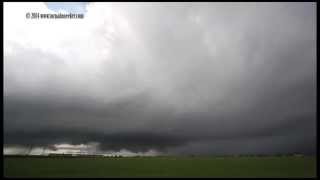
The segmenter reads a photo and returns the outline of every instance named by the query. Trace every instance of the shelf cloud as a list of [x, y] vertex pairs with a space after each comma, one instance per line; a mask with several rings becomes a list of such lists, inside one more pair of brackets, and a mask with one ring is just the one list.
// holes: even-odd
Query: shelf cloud
[[49, 8], [45, 3], [4, 3], [4, 146], [18, 145], [23, 146], [49, 146], [66, 143], [76, 145], [94, 142], [99, 144], [98, 149], [105, 151], [120, 151], [124, 149], [133, 152], [148, 152], [152, 150], [159, 152], [177, 154], [224, 154], [247, 153], [316, 153], [316, 2], [217, 3], [128, 3], [86, 3], [83, 19], [26, 19], [26, 13], [57, 13]]

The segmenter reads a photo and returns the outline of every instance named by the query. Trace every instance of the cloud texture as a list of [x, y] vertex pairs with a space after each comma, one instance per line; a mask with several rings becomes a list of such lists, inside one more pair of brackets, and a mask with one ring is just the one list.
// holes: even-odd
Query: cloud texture
[[79, 144], [93, 142], [98, 142], [103, 150], [116, 150], [126, 149], [136, 152], [154, 150], [177, 154], [192, 153], [207, 154], [258, 153], [289, 153], [294, 152], [315, 153], [316, 147], [316, 3], [272, 3], [88, 3], [84, 19], [25, 19], [26, 12], [57, 13], [48, 9], [45, 3], [4, 3], [4, 144], [28, 145], [32, 144], [41, 146], [59, 143]]

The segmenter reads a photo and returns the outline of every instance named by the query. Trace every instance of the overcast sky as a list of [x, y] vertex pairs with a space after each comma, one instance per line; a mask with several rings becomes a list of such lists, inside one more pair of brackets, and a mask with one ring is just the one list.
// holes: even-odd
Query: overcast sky
[[[295, 152], [316, 153], [316, 2], [218, 3], [140, 3], [90, 3], [80, 4], [4, 3], [4, 138], [5, 148], [13, 145], [38, 147], [63, 144], [72, 144], [76, 147], [85, 144], [95, 143], [95, 149], [101, 151], [158, 152], [176, 154], [226, 154], [249, 153], [291, 153]], [[85, 14], [84, 19], [26, 19], [26, 13], [68, 13], [74, 11]]]

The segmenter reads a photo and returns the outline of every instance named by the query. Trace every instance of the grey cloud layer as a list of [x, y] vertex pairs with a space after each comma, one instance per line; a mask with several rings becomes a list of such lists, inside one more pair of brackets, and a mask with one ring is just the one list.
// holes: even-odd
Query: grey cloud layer
[[[16, 53], [5, 55], [4, 63], [4, 121], [5, 143], [10, 144], [48, 144], [62, 142], [78, 143], [96, 141], [101, 142], [101, 148], [118, 149], [125, 148], [137, 151], [153, 148], [174, 153], [237, 153], [248, 152], [257, 153], [290, 152], [300, 151], [308, 153], [315, 153], [316, 121], [316, 10], [314, 3], [190, 3], [136, 4], [128, 5], [124, 4], [117, 7], [127, 19], [137, 42], [117, 33], [111, 43], [111, 54], [106, 62], [95, 71], [76, 72], [64, 62], [63, 58], [40, 50], [16, 45]], [[109, 22], [105, 22], [96, 33], [101, 33], [101, 44], [106, 40], [105, 33]]]

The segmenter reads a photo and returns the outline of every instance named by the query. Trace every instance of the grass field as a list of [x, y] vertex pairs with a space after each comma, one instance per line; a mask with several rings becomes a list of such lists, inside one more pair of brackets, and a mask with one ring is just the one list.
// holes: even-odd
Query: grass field
[[50, 158], [14, 157], [4, 157], [4, 175], [7, 177], [316, 177], [316, 157], [223, 157], [135, 157], [116, 158], [104, 157], [88, 157], [74, 158], [54, 157]]

